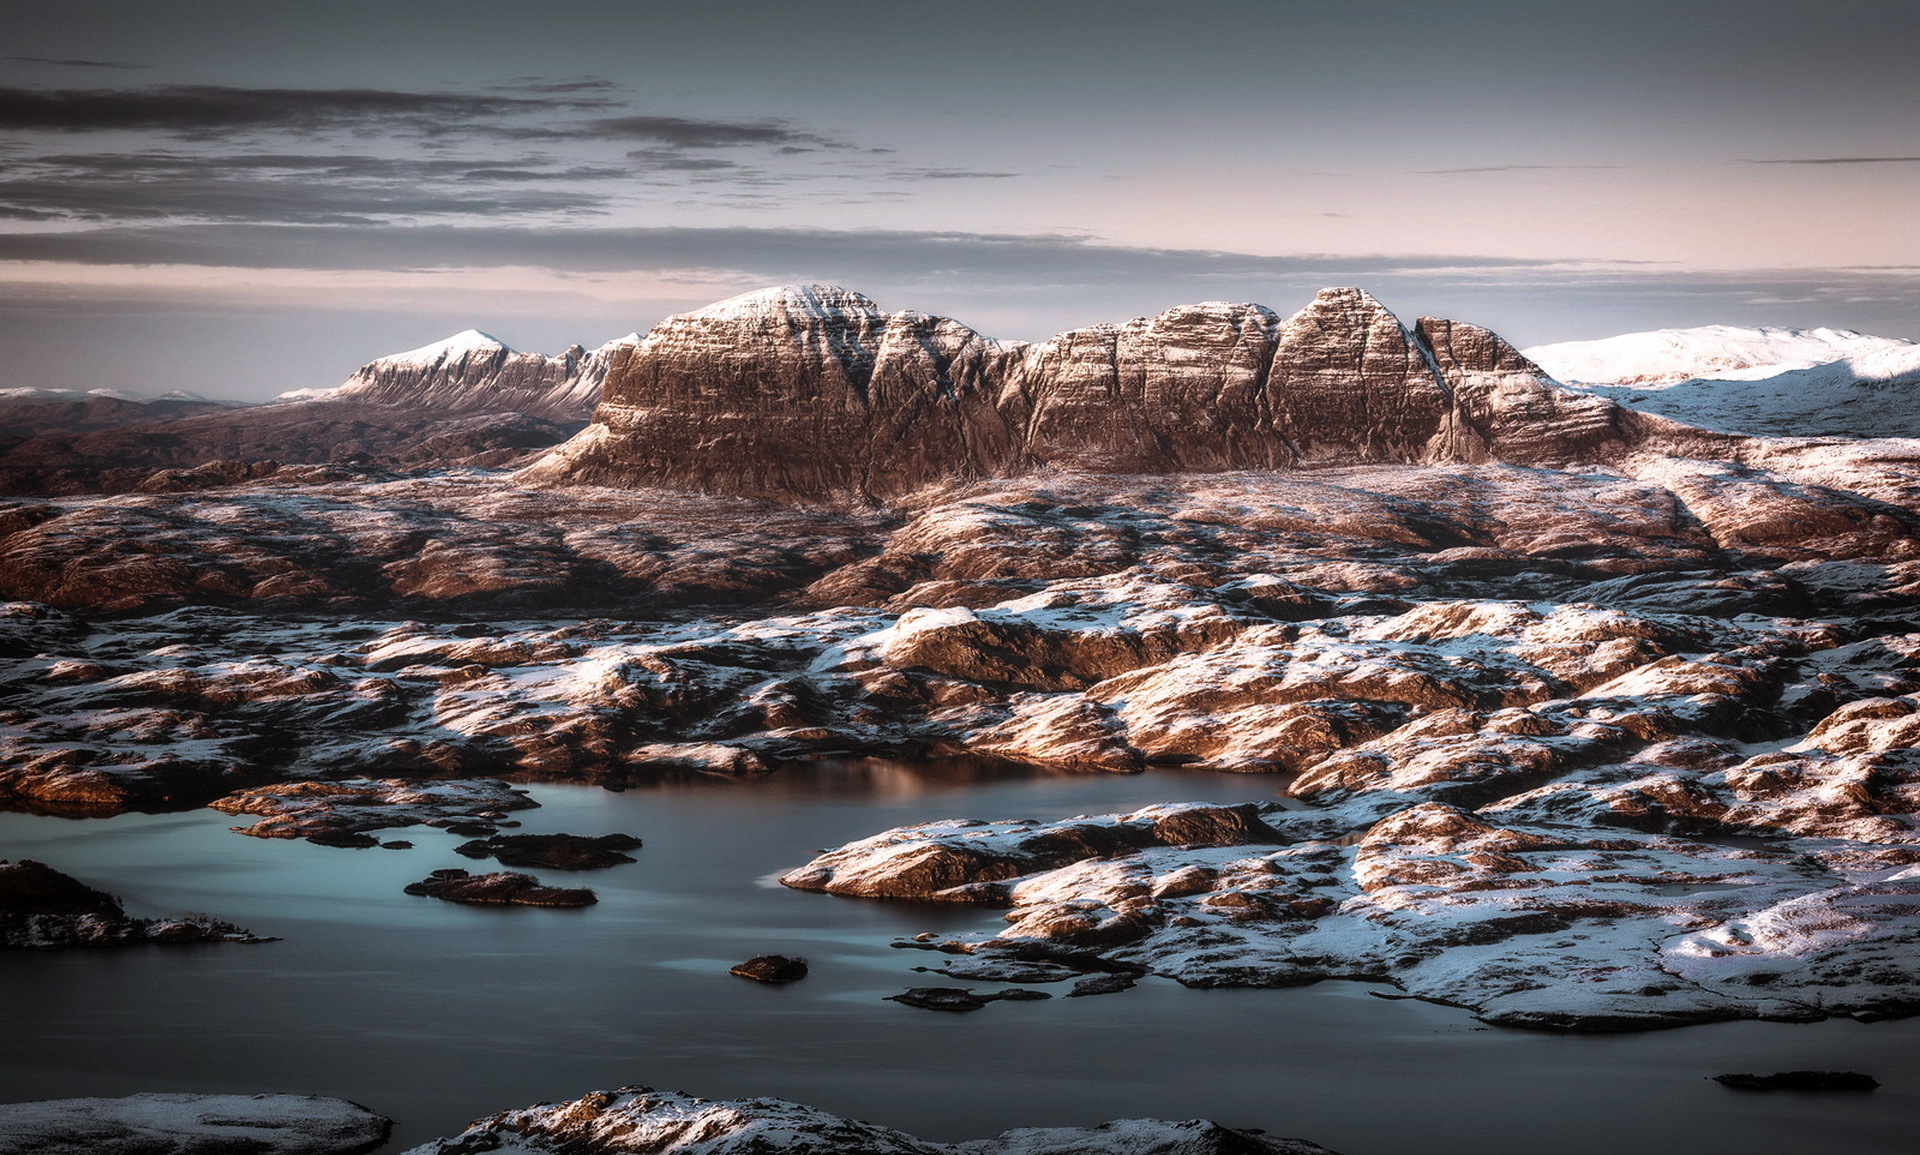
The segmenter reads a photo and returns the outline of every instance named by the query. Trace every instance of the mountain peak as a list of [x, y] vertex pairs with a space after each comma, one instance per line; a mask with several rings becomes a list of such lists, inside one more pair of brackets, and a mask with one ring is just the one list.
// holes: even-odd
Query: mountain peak
[[882, 313], [874, 301], [864, 295], [841, 286], [818, 283], [809, 283], [767, 287], [726, 299], [685, 316], [707, 320], [735, 320], [766, 317], [805, 318], [825, 318], [836, 315], [856, 314], [868, 317], [878, 317]]
[[475, 352], [490, 353], [501, 351], [511, 354], [516, 351], [489, 333], [470, 328], [428, 345], [377, 359], [386, 362], [430, 363], [446, 359], [455, 359]]
[[837, 286], [809, 284], [767, 288], [666, 320], [611, 368], [593, 426], [532, 469], [529, 479], [624, 485], [659, 485], [771, 497], [887, 499], [951, 479], [1008, 476], [1043, 467], [1141, 474], [1384, 462], [1605, 460], [1644, 439], [1643, 421], [1601, 399], [1565, 392], [1489, 330], [1432, 321], [1413, 333], [1367, 291], [1328, 287], [1285, 323], [1265, 306], [1208, 302], [1169, 309], [1157, 318], [1076, 329], [1034, 345], [999, 342], [946, 319], [909, 311], [883, 314], [869, 298]]

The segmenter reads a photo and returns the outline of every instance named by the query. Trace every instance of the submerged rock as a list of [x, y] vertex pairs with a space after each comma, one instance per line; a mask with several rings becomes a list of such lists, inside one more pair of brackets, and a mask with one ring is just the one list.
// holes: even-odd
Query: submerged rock
[[649, 1155], [670, 1151], [687, 1155], [1107, 1155], [1330, 1155], [1326, 1148], [1303, 1140], [1278, 1138], [1258, 1131], [1233, 1129], [1208, 1121], [1121, 1120], [1083, 1128], [1017, 1129], [992, 1138], [954, 1144], [932, 1143], [893, 1129], [778, 1099], [706, 1100], [674, 1092], [635, 1086], [592, 1093], [576, 1100], [504, 1112], [476, 1122], [463, 1133], [414, 1148], [406, 1155], [462, 1155], [469, 1152], [508, 1150], [536, 1155]]
[[371, 1151], [386, 1143], [392, 1122], [348, 1100], [304, 1095], [276, 1094], [242, 1095], [152, 1093], [116, 1098], [83, 1098], [0, 1104], [0, 1155], [350, 1155]]
[[729, 973], [741, 977], [772, 984], [783, 984], [805, 978], [809, 972], [806, 960], [779, 955], [766, 955], [755, 957], [730, 968]]
[[119, 899], [36, 861], [25, 859], [14, 862], [0, 860], [0, 948], [38, 950], [216, 942], [258, 943], [276, 940], [258, 937], [238, 926], [198, 914], [164, 918], [133, 918], [126, 914]]
[[455, 853], [472, 858], [492, 857], [506, 866], [578, 871], [600, 869], [638, 861], [623, 851], [641, 848], [642, 842], [639, 838], [619, 833], [596, 837], [580, 836], [562, 833], [539, 835], [496, 835], [467, 842], [455, 847]]
[[405, 886], [405, 893], [436, 898], [452, 902], [485, 905], [520, 905], [554, 907], [582, 907], [597, 903], [597, 897], [590, 888], [567, 889], [546, 886], [533, 876], [516, 872], [498, 872], [476, 875], [460, 869], [434, 870], [427, 879]]
[[1047, 999], [1052, 996], [1045, 992], [1015, 988], [983, 994], [965, 988], [925, 987], [910, 989], [898, 995], [888, 996], [886, 1000], [921, 1009], [961, 1013], [979, 1010], [994, 1001], [1030, 1001]]

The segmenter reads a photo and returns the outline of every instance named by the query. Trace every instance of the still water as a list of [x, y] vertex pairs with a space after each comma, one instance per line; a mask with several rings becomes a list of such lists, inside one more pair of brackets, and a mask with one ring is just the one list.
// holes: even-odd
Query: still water
[[[340, 850], [229, 834], [230, 818], [210, 811], [81, 821], [0, 813], [0, 858], [34, 857], [121, 896], [132, 914], [202, 911], [285, 940], [266, 944], [0, 956], [0, 1101], [158, 1091], [288, 1091], [345, 1096], [398, 1119], [393, 1152], [495, 1111], [635, 1082], [717, 1098], [777, 1095], [942, 1140], [982, 1137], [1012, 1126], [1086, 1124], [1117, 1117], [1204, 1117], [1313, 1139], [1347, 1154], [1745, 1152], [1753, 1155], [1911, 1151], [1920, 1121], [1920, 1023], [1729, 1024], [1622, 1036], [1573, 1037], [1483, 1028], [1456, 1010], [1370, 997], [1362, 985], [1337, 982], [1288, 991], [1191, 991], [1155, 978], [1119, 996], [998, 1004], [958, 1017], [882, 1001], [907, 986], [947, 983], [912, 971], [941, 957], [888, 945], [903, 935], [991, 926], [996, 912], [850, 900], [784, 890], [769, 877], [828, 847], [896, 825], [938, 817], [1055, 818], [1171, 800], [1234, 802], [1271, 797], [1273, 779], [1159, 769], [1140, 776], [1056, 776], [952, 763], [862, 762], [795, 767], [753, 782], [695, 777], [621, 792], [538, 786], [522, 832], [633, 833], [646, 841], [637, 864], [546, 881], [594, 887], [601, 903], [583, 910], [484, 909], [404, 896], [400, 888], [443, 865], [485, 869], [450, 852], [460, 838], [421, 827], [399, 833], [415, 850]], [[1871, 1095], [1737, 1093], [1707, 1081], [1714, 1073], [1803, 1068], [1864, 1069], [1886, 1084]], [[778, 989], [728, 976], [728, 965], [769, 951], [808, 957], [811, 977]]]

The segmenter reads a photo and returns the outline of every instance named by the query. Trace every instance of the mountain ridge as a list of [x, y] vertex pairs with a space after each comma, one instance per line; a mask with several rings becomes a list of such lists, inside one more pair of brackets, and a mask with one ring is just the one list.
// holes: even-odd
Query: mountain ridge
[[1334, 464], [1503, 461], [1531, 465], [1607, 459], [1654, 438], [1687, 444], [1725, 441], [1561, 386], [1495, 332], [1465, 323], [1425, 317], [1409, 327], [1362, 289], [1324, 288], [1308, 305], [1286, 318], [1263, 305], [1215, 302], [1178, 306], [1153, 317], [1070, 330], [1035, 343], [997, 341], [956, 320], [909, 310], [887, 313], [862, 294], [831, 284], [767, 288], [669, 318], [614, 356], [592, 425], [521, 474], [530, 481], [660, 486], [773, 498], [886, 500], [941, 481], [1010, 475], [1050, 466], [1112, 473], [1166, 473]]
[[523, 352], [478, 329], [469, 329], [416, 349], [379, 357], [358, 369], [347, 381], [334, 387], [288, 391], [277, 396], [272, 404], [354, 401], [408, 408], [430, 408], [447, 413], [511, 412], [558, 421], [584, 420], [598, 402], [605, 374], [617, 349], [639, 339], [637, 334], [616, 338], [592, 350], [576, 343], [557, 356]]

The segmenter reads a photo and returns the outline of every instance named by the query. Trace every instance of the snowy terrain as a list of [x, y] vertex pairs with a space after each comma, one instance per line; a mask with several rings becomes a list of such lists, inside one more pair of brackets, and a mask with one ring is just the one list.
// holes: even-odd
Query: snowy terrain
[[1920, 436], [1920, 344], [1843, 330], [1709, 326], [1628, 334], [1602, 340], [1538, 346], [1522, 351], [1552, 376], [1636, 409], [1720, 431], [1785, 436]]

